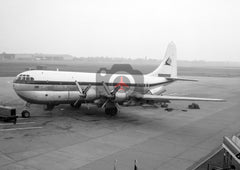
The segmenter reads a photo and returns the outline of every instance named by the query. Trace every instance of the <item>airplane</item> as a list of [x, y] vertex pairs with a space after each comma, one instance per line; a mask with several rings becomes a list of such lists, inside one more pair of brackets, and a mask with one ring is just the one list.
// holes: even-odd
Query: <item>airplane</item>
[[[168, 46], [164, 57], [159, 66], [151, 73], [143, 75], [134, 75], [123, 73], [119, 73], [113, 74], [104, 72], [98, 73], [77, 72], [41, 70], [31, 70], [23, 72], [17, 75], [13, 82], [13, 88], [18, 96], [27, 102], [26, 108], [22, 113], [22, 117], [26, 118], [30, 117], [30, 112], [28, 109], [31, 104], [41, 104], [46, 106], [45, 110], [51, 110], [56, 106], [60, 104], [69, 104], [73, 107], [79, 108], [82, 103], [91, 103], [95, 104], [100, 108], [104, 108], [107, 115], [115, 116], [118, 113], [119, 105], [126, 106], [136, 106], [145, 104], [162, 103], [167, 103], [173, 100], [192, 101], [204, 101], [221, 102], [226, 100], [221, 99], [190, 97], [185, 97], [166, 95], [162, 95], [166, 90], [165, 86], [176, 81], [198, 81], [193, 79], [177, 78], [177, 63], [176, 46], [172, 41]], [[104, 80], [100, 78], [102, 76], [107, 76], [109, 79]], [[120, 76], [120, 83], [113, 80], [119, 80]], [[127, 79], [127, 83], [123, 81]]]

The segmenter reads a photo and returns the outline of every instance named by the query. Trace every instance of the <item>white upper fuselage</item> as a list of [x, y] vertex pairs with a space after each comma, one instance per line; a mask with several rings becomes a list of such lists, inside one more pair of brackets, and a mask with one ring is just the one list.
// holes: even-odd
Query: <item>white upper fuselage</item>
[[[172, 82], [163, 77], [156, 77], [144, 75], [138, 75], [116, 74], [111, 75], [109, 74], [102, 75], [98, 73], [75, 72], [57, 71], [30, 70], [19, 74], [16, 78], [13, 83], [13, 87], [16, 92], [21, 98], [30, 103], [43, 104], [53, 103], [55, 104], [68, 103], [72, 103], [79, 98], [79, 92], [75, 83], [76, 80], [83, 90], [89, 85], [91, 85], [91, 88], [96, 89], [97, 86], [102, 86], [102, 80], [106, 83], [110, 90], [112, 90], [116, 84], [116, 82], [114, 83], [115, 78], [120, 76], [126, 77], [130, 81], [125, 82], [130, 88], [135, 86], [134, 91], [139, 92], [140, 88], [142, 93], [146, 93], [149, 89], [154, 88], [165, 85]], [[107, 82], [103, 80], [101, 76], [107, 76]]]

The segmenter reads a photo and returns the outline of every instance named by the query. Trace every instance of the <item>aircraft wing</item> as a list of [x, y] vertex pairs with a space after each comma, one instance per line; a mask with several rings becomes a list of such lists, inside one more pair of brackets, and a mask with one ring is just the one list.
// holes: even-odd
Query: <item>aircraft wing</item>
[[193, 79], [179, 78], [177, 78], [167, 77], [166, 79], [172, 81], [199, 81], [195, 79]]
[[192, 97], [188, 97], [172, 96], [159, 95], [143, 94], [145, 95], [137, 96], [135, 97], [140, 98], [146, 100], [161, 101], [179, 100], [182, 101], [206, 101], [221, 102], [225, 101], [224, 99], [220, 99], [208, 98], [202, 98]]

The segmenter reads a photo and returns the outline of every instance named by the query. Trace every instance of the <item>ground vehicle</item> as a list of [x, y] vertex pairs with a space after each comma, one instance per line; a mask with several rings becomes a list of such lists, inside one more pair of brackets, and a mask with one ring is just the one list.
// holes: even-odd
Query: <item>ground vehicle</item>
[[5, 122], [11, 121], [15, 124], [16, 124], [18, 116], [16, 116], [16, 108], [8, 106], [1, 106], [0, 104], [0, 120], [7, 121]]

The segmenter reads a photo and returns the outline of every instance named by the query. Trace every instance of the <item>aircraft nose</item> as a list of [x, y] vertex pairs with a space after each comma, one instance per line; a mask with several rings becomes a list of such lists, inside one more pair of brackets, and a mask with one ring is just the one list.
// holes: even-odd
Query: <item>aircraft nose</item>
[[16, 84], [17, 78], [17, 76], [13, 81], [13, 88], [16, 92], [17, 88], [16, 90], [17, 86]]
[[13, 85], [12, 83], [14, 91], [18, 94], [18, 92], [22, 90], [22, 86], [23, 85], [19, 84], [18, 80], [19, 81], [17, 78], [17, 76], [13, 81]]
[[15, 86], [16, 80], [14, 78], [13, 83], [13, 88], [15, 91]]

